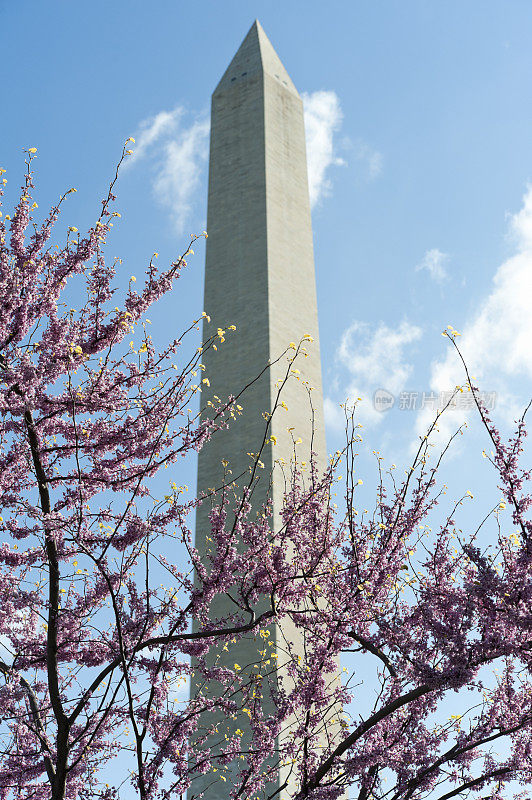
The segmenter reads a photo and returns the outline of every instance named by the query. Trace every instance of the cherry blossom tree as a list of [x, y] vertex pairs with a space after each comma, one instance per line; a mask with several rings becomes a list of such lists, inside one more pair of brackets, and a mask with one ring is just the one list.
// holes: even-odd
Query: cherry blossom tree
[[[357, 416], [346, 415], [346, 443], [323, 475], [291, 465], [282, 518], [273, 530], [268, 505], [259, 516], [250, 509], [255, 470], [238, 498], [224, 484], [214, 496], [187, 500], [177, 483], [160, 496], [161, 477], [186, 454], [192, 453], [240, 414], [241, 387], [206, 415], [194, 412], [202, 381], [201, 350], [186, 344], [198, 321], [158, 350], [148, 332], [147, 310], [174, 285], [192, 248], [160, 272], [151, 258], [141, 289], [131, 277], [125, 289], [120, 262], [107, 263], [103, 254], [113, 220], [117, 171], [97, 220], [84, 236], [71, 226], [62, 244], [51, 244], [67, 192], [40, 225], [34, 222], [33, 148], [29, 148], [24, 184], [13, 215], [0, 220], [0, 513], [0, 673], [0, 798], [91, 800], [197, 798], [209, 782], [226, 798], [275, 798], [282, 791], [297, 800], [333, 800], [348, 791], [360, 800], [447, 800], [453, 796], [504, 797], [530, 783], [532, 764], [532, 607], [529, 473], [519, 466], [525, 432], [523, 417], [508, 443], [500, 437], [467, 374], [502, 493], [475, 532], [463, 531], [458, 520], [467, 492], [450, 505], [436, 477], [451, 441], [438, 456], [431, 455], [430, 430], [401, 481], [382, 469], [372, 511], [358, 509]], [[211, 502], [211, 556], [201, 563], [190, 530], [191, 513], [199, 502]], [[232, 664], [230, 648], [244, 636], [258, 642], [256, 664]], [[229, 596], [234, 612], [221, 617], [213, 611], [220, 596]], [[333, 486], [345, 485], [343, 510], [334, 508]], [[196, 686], [218, 685], [218, 691], [185, 691], [193, 671]], [[274, 711], [265, 713], [264, 694], [272, 700]], [[298, 358], [299, 348], [279, 357]], [[271, 422], [265, 421], [264, 447]], [[285, 635], [269, 636], [272, 626]]]

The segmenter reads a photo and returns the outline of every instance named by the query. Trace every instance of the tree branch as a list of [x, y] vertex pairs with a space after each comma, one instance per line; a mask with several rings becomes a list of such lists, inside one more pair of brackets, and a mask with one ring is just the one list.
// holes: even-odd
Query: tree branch
[[360, 644], [361, 644], [363, 648], [367, 650], [380, 659], [385, 665], [393, 678], [397, 677], [397, 672], [387, 656], [378, 648], [367, 639], [351, 630], [348, 635]]

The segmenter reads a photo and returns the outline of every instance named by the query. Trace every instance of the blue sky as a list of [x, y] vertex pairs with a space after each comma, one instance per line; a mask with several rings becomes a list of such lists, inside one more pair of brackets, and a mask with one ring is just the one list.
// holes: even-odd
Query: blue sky
[[[125, 137], [136, 136], [137, 153], [120, 179], [118, 209], [123, 213], [108, 252], [124, 259], [124, 280], [140, 273], [154, 249], [163, 263], [185, 249], [189, 233], [204, 230], [206, 213], [207, 141], [210, 95], [253, 20], [257, 16], [306, 102], [324, 387], [330, 450], [341, 445], [337, 405], [347, 397], [363, 396], [360, 418], [366, 429], [361, 469], [369, 469], [372, 449], [380, 450], [388, 462], [404, 463], [433, 409], [418, 410], [424, 393], [449, 390], [464, 378], [440, 331], [450, 323], [458, 329], [471, 370], [484, 390], [497, 393], [496, 418], [505, 429], [532, 393], [532, 247], [531, 48], [532, 5], [526, 0], [344, 2], [224, 0], [68, 3], [64, 0], [0, 2], [0, 33], [3, 57], [3, 122], [0, 132], [0, 159], [8, 174], [11, 198], [23, 173], [22, 147], [38, 146], [37, 183], [41, 210], [72, 184], [79, 190], [68, 205], [60, 224], [82, 227], [93, 221]], [[202, 309], [203, 250], [196, 247], [196, 256], [171, 298], [158, 309], [153, 330], [161, 339], [178, 331]], [[485, 483], [481, 452], [486, 443], [475, 425], [459, 445], [448, 469], [452, 480]], [[380, 387], [396, 397], [395, 407], [384, 414], [373, 410], [372, 395]], [[401, 392], [416, 400], [417, 409], [399, 409]], [[457, 413], [446, 430], [460, 421]]]

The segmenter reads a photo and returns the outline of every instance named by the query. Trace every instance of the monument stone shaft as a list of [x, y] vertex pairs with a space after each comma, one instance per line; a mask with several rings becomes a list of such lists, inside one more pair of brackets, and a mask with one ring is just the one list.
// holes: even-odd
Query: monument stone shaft
[[[308, 333], [314, 340], [306, 345], [309, 356], [296, 359], [300, 375], [291, 377], [281, 395], [288, 410], [279, 409], [272, 418], [271, 432], [277, 444], [267, 443], [261, 457], [265, 465], [253, 494], [253, 512], [259, 513], [268, 491], [271, 475], [272, 525], [279, 517], [285, 484], [279, 458], [289, 464], [294, 453], [294, 440], [303, 440], [297, 447], [298, 461], [308, 461], [311, 445], [323, 467], [326, 458], [313, 251], [302, 99], [257, 20], [247, 35], [212, 95], [205, 291], [204, 307], [212, 321], [204, 323], [204, 340], [233, 323], [236, 327], [215, 350], [206, 350], [203, 361], [211, 387], [203, 389], [202, 406], [216, 395], [223, 400], [249, 383], [292, 342], [297, 343]], [[199, 454], [198, 491], [219, 486], [223, 479], [222, 461], [227, 461], [240, 489], [249, 478], [250, 454], [258, 451], [265, 432], [264, 412], [271, 411], [277, 392], [276, 383], [289, 366], [285, 356], [247, 389], [240, 401], [243, 414], [224, 431], [217, 433]], [[259, 644], [251, 638], [238, 643], [230, 653], [231, 663], [248, 664], [258, 659]], [[206, 553], [210, 503], [205, 501], [197, 513], [196, 544], [200, 553]], [[223, 785], [216, 781], [206, 792], [207, 799], [223, 798]], [[275, 646], [283, 649], [275, 626], [269, 626]], [[219, 604], [214, 610], [215, 616], [234, 610]], [[305, 383], [313, 387], [311, 407]]]

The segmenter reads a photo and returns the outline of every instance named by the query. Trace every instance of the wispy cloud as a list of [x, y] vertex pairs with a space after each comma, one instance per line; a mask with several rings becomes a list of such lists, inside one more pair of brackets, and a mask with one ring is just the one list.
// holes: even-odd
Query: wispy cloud
[[141, 123], [135, 137], [136, 143], [129, 161], [129, 167], [144, 158], [149, 158], [153, 175], [152, 184], [154, 195], [159, 203], [169, 211], [177, 232], [182, 233], [190, 219], [198, 193], [198, 189], [204, 176], [208, 153], [209, 122], [203, 115], [190, 120], [190, 116], [181, 105], [170, 111], [162, 111]]
[[160, 203], [170, 209], [176, 228], [179, 233], [183, 232], [185, 224], [190, 217], [194, 201], [205, 167], [208, 155], [208, 138], [210, 126], [208, 120], [196, 120], [192, 125], [179, 131], [175, 139], [167, 142], [164, 149], [164, 161], [157, 174], [153, 186], [155, 194]]
[[184, 108], [178, 106], [172, 111], [162, 111], [154, 116], [142, 121], [139, 126], [139, 129], [135, 136], [135, 143], [132, 154], [124, 166], [128, 168], [148, 154], [152, 147], [158, 143], [160, 139], [175, 132], [178, 121], [184, 114]]
[[341, 128], [343, 116], [338, 96], [333, 90], [321, 90], [311, 93], [302, 94], [304, 109], [310, 201], [312, 207], [331, 193], [332, 183], [328, 172], [330, 167], [345, 164], [344, 160], [338, 156], [335, 135]]
[[439, 283], [443, 283], [448, 276], [448, 275], [445, 265], [449, 259], [449, 255], [435, 248], [426, 251], [420, 263], [416, 265], [416, 271], [426, 270], [432, 279]]
[[366, 142], [358, 140], [355, 145], [355, 156], [357, 160], [365, 169], [367, 179], [371, 181], [375, 179], [381, 174], [383, 167], [383, 157], [381, 153]]
[[[515, 253], [500, 265], [493, 278], [491, 291], [478, 305], [478, 310], [460, 332], [462, 336], [457, 341], [467, 364], [481, 389], [498, 393], [497, 410], [510, 422], [520, 410], [520, 401], [512, 391], [517, 377], [526, 381], [532, 380], [532, 186], [524, 194], [522, 208], [513, 215], [509, 215], [509, 235], [514, 243]], [[454, 349], [450, 348], [446, 356], [432, 365], [431, 374], [431, 389], [437, 392], [447, 391], [464, 382], [465, 376]], [[448, 415], [445, 432], [456, 426], [467, 414], [462, 410], [457, 410]], [[422, 412], [418, 419], [418, 430], [422, 431], [428, 426], [427, 412]]]
[[[342, 400], [356, 401], [358, 397], [362, 397], [358, 418], [367, 424], [376, 424], [383, 419], [382, 413], [374, 408], [373, 397], [375, 390], [382, 389], [396, 396], [404, 388], [413, 368], [405, 356], [407, 346], [419, 339], [422, 332], [420, 328], [403, 321], [399, 326], [392, 328], [382, 322], [373, 327], [366, 323], [354, 322], [343, 334], [336, 356], [337, 363], [348, 372], [341, 393]], [[325, 404], [326, 421], [334, 427], [338, 427], [338, 423], [342, 418], [338, 411], [338, 406], [329, 396]]]

